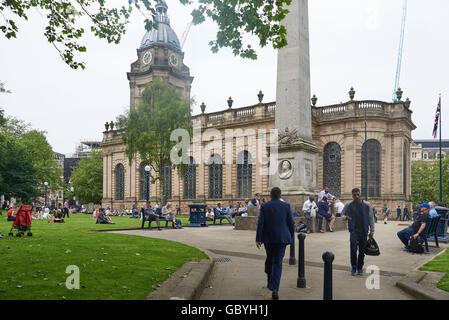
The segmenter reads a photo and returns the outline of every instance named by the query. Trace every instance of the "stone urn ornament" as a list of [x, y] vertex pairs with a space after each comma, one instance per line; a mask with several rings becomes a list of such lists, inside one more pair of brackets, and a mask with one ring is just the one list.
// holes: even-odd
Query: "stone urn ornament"
[[264, 96], [264, 95], [260, 89], [258, 96], [259, 103], [262, 103]]
[[351, 101], [354, 100], [355, 94], [356, 93], [353, 87], [352, 86], [349, 92], [349, 96]]

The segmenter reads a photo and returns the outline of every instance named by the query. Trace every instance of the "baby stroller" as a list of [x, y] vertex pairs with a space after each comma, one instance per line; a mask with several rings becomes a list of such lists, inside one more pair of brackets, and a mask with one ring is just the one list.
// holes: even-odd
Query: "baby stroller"
[[22, 205], [18, 211], [16, 216], [16, 220], [14, 221], [8, 236], [13, 236], [13, 229], [17, 229], [16, 237], [20, 237], [24, 235], [25, 231], [28, 231], [27, 236], [32, 236], [31, 229], [31, 220], [32, 222], [31, 213], [31, 208], [26, 205]]

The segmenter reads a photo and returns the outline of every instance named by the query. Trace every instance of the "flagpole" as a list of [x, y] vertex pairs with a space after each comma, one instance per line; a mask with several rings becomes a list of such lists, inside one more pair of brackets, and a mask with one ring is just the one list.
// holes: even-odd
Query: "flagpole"
[[439, 139], [440, 157], [440, 203], [443, 202], [442, 185], [442, 127], [442, 112], [441, 93], [440, 96], [440, 103], [439, 128], [440, 132], [439, 133]]

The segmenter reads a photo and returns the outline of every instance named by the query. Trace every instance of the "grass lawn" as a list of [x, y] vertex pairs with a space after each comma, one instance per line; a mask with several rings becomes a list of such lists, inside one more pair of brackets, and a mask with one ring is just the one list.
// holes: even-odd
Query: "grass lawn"
[[425, 271], [429, 271], [444, 272], [446, 273], [444, 277], [437, 283], [438, 288], [443, 289], [441, 290], [449, 291], [449, 249], [445, 249], [447, 250], [442, 254], [436, 257], [431, 261], [426, 264], [422, 267], [421, 266], [420, 270]]
[[[88, 231], [98, 229], [140, 228], [141, 220], [127, 217], [111, 217], [116, 225], [96, 225], [90, 215], [78, 214], [71, 215], [64, 224], [50, 224], [45, 220], [33, 220], [32, 225], [33, 237], [7, 237], [12, 222], [6, 222], [6, 212], [0, 219], [0, 232], [6, 237], [0, 240], [0, 300], [15, 299], [113, 299], [121, 300], [143, 299], [186, 262], [192, 260], [208, 259], [206, 255], [198, 249], [179, 243], [170, 241], [143, 237]], [[80, 269], [80, 290], [68, 290], [65, 285], [67, 277], [66, 267], [74, 264]], [[188, 216], [181, 219], [187, 221]]]

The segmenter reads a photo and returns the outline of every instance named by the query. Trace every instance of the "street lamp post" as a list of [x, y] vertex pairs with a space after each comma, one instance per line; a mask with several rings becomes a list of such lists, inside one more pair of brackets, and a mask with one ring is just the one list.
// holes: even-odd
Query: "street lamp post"
[[148, 203], [149, 199], [149, 180], [150, 166], [146, 165], [148, 166], [145, 166], [146, 178], [146, 200]]
[[[74, 189], [73, 185], [70, 189], [72, 194], [72, 201], [76, 200], [75, 199], [74, 194]], [[74, 205], [73, 201], [72, 203], [72, 207]]]
[[45, 204], [45, 208], [47, 205], [47, 192], [48, 182], [46, 181], [44, 182], [45, 190], [45, 202], [44, 200]]

